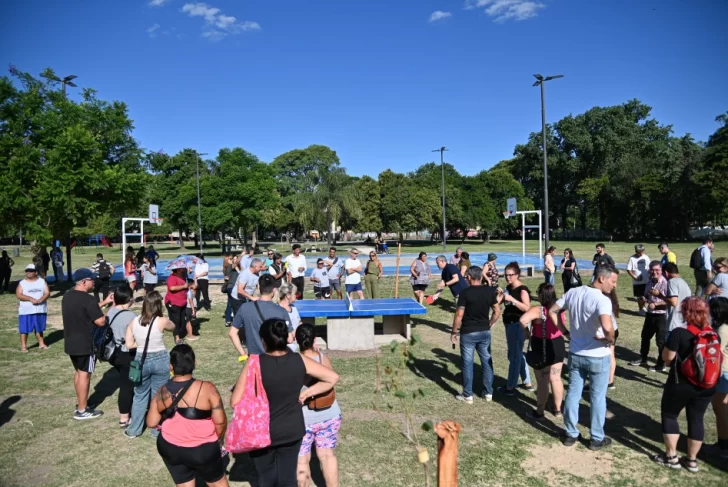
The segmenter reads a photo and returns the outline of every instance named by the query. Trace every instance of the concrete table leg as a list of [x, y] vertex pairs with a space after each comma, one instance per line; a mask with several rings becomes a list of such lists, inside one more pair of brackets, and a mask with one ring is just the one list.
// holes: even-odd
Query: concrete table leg
[[356, 318], [329, 318], [327, 322], [327, 336], [328, 348], [331, 350], [345, 350], [349, 351], [364, 350], [370, 350], [375, 348], [374, 335], [374, 317], [358, 317]]
[[409, 340], [410, 338], [410, 315], [400, 315], [398, 316], [383, 316], [383, 335], [400, 335]]

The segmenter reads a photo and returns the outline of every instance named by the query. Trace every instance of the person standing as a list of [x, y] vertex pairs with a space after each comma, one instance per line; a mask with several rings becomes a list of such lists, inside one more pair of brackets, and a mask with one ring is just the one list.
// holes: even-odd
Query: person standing
[[158, 252], [155, 249], [153, 245], [151, 245], [147, 248], [146, 255], [151, 260], [155, 262], [158, 261], [160, 256]]
[[426, 290], [429, 285], [431, 276], [431, 270], [427, 262], [427, 254], [424, 252], [420, 252], [417, 259], [410, 265], [410, 283], [413, 289], [413, 293], [421, 306], [423, 304]]
[[493, 253], [488, 253], [487, 261], [484, 265], [483, 270], [484, 280], [484, 284], [496, 288], [499, 286], [499, 273], [496, 267], [497, 255]]
[[643, 244], [639, 244], [635, 246], [635, 254], [630, 257], [627, 266], [627, 272], [633, 280], [633, 296], [638, 302], [640, 315], [645, 315], [646, 311], [644, 307], [644, 303], [640, 300], [644, 295], [647, 284], [650, 278], [648, 270], [650, 262], [649, 257], [644, 253], [645, 249]]
[[555, 287], [555, 271], [556, 273], [554, 258], [556, 247], [550, 246], [544, 255], [544, 283]]
[[461, 247], [458, 247], [455, 254], [450, 258], [449, 263], [454, 265], [458, 267], [459, 269], [459, 264], [462, 258], [463, 250]]
[[167, 279], [167, 292], [164, 299], [164, 303], [167, 309], [169, 319], [175, 326], [173, 334], [175, 343], [179, 343], [186, 334], [186, 321], [187, 293], [189, 286], [184, 276], [186, 268], [175, 268]]
[[467, 279], [467, 270], [473, 265], [470, 261], [468, 252], [463, 252], [460, 260], [457, 266], [460, 271], [461, 275]]
[[223, 291], [227, 296], [227, 302], [224, 315], [225, 323], [225, 327], [230, 327], [233, 319], [232, 299], [231, 294], [232, 290], [236, 284], [239, 273], [238, 256], [232, 254], [227, 257], [226, 264], [224, 267], [224, 282], [225, 280]]
[[592, 263], [595, 267], [594, 268], [594, 274], [596, 273], [596, 269], [601, 265], [609, 264], [610, 265], [615, 265], [615, 262], [612, 257], [607, 254], [605, 250], [605, 246], [602, 242], [596, 245], [596, 252], [593, 258]]
[[158, 276], [156, 262], [148, 252], [144, 257], [141, 269], [143, 286], [144, 286], [145, 294], [146, 295], [154, 291], [158, 282]]
[[[645, 308], [646, 312], [641, 335], [640, 359], [629, 363], [629, 365], [647, 367], [652, 373], [656, 370], [662, 372], [667, 371], [662, 359], [662, 352], [667, 336], [667, 304], [664, 299], [668, 291], [668, 282], [662, 275], [662, 267], [659, 261], [652, 261], [649, 265], [649, 279], [645, 289], [644, 296], [640, 298], [640, 308]], [[650, 347], [650, 341], [654, 335], [658, 351], [656, 368], [648, 365], [648, 359]]]
[[203, 254], [197, 254], [198, 261], [195, 265], [194, 276], [195, 283], [197, 287], [195, 299], [196, 299], [199, 308], [204, 308], [210, 311], [211, 307], [211, 302], [209, 296], [209, 265], [205, 259]]
[[61, 305], [62, 309], [64, 344], [64, 351], [69, 356], [74, 368], [74, 386], [77, 398], [77, 403], [73, 418], [75, 420], [83, 420], [96, 418], [102, 415], [103, 411], [94, 409], [88, 405], [88, 397], [91, 376], [95, 369], [96, 358], [93, 354], [93, 331], [95, 326], [101, 327], [105, 325], [106, 319], [100, 307], [111, 303], [110, 299], [99, 302], [88, 293], [94, 288], [94, 278], [91, 270], [82, 268], [73, 273], [74, 288], [64, 294]]
[[680, 277], [677, 264], [669, 263], [664, 265], [663, 271], [668, 281], [668, 288], [665, 296], [660, 296], [666, 303], [667, 335], [677, 328], [683, 328], [687, 326], [681, 314], [681, 305], [684, 300], [691, 296], [691, 289], [685, 280]]
[[274, 262], [275, 253], [274, 250], [269, 249], [266, 253], [266, 257], [263, 263], [262, 272], [262, 273], [267, 274], [271, 273], [270, 272], [270, 267]]
[[15, 293], [18, 300], [19, 327], [21, 352], [27, 353], [27, 338], [29, 334], [35, 333], [40, 351], [49, 349], [44, 340], [43, 334], [46, 328], [47, 320], [47, 300], [50, 294], [47, 284], [44, 279], [38, 277], [38, 272], [35, 265], [30, 264], [25, 267], [26, 278], [18, 282]]
[[124, 264], [124, 273], [125, 279], [132, 291], [136, 289], [137, 280], [136, 273], [136, 258], [133, 252], [126, 252]]
[[46, 279], [48, 272], [51, 259], [46, 247], [41, 247], [40, 255], [42, 263], [42, 269], [38, 269], [40, 278]]
[[520, 377], [523, 383], [523, 387], [530, 392], [535, 391], [531, 383], [529, 369], [523, 351], [525, 339], [524, 330], [520, 323], [521, 316], [531, 308], [529, 289], [520, 280], [520, 268], [517, 262], [510, 262], [505, 269], [505, 277], [507, 285], [501, 296], [505, 307], [503, 313], [503, 322], [505, 327], [509, 364], [507, 380], [507, 384], [498, 388], [498, 392], [508, 395], [514, 395]]
[[359, 299], [364, 299], [362, 288], [361, 279], [362, 267], [361, 263], [358, 259], [359, 252], [356, 248], [352, 248], [350, 252], [350, 258], [346, 260], [344, 267], [346, 275], [345, 281], [346, 291], [350, 299], [354, 299], [354, 293], [358, 293]]
[[564, 250], [564, 257], [561, 262], [560, 267], [562, 271], [562, 283], [564, 290], [564, 295], [573, 288], [581, 286], [581, 281], [578, 272], [577, 263], [573, 253], [569, 247]]
[[455, 399], [469, 404], [473, 404], [473, 378], [474, 356], [476, 350], [479, 356], [482, 370], [483, 391], [481, 396], [487, 401], [492, 401], [494, 375], [491, 351], [491, 329], [500, 317], [501, 312], [496, 289], [490, 286], [482, 285], [483, 277], [481, 268], [477, 266], [471, 266], [466, 275], [470, 285], [460, 293], [457, 303], [457, 308], [453, 322], [451, 336], [451, 342], [456, 346], [459, 335], [461, 359], [461, 370], [463, 381], [463, 393], [455, 395]]
[[109, 282], [115, 271], [113, 265], [104, 259], [103, 254], [98, 253], [96, 257], [96, 262], [92, 265], [91, 269], [96, 275], [94, 287], [94, 296], [98, 302], [99, 300], [99, 295], [101, 294], [104, 300], [109, 296]]
[[[278, 303], [288, 314], [290, 323], [294, 337], [297, 329], [302, 323], [302, 320], [298, 311], [295, 306], [296, 298], [296, 290], [294, 285], [289, 283], [285, 283], [277, 290], [278, 298]], [[293, 352], [298, 352], [298, 346], [295, 340], [287, 345]]]
[[13, 259], [9, 256], [7, 251], [3, 250], [0, 257], [0, 294], [8, 291], [12, 273], [12, 268], [15, 263]]
[[728, 297], [728, 258], [724, 257], [720, 257], [715, 260], [713, 264], [714, 276], [710, 283], [704, 290], [704, 296], [709, 299], [712, 296], [719, 296]]
[[453, 295], [456, 304], [459, 296], [459, 295], [468, 285], [468, 284], [460, 273], [459, 269], [454, 264], [449, 264], [444, 256], [441, 255], [436, 258], [436, 263], [441, 272], [441, 280], [438, 286], [438, 290], [442, 291], [445, 287], [449, 288]]
[[343, 297], [341, 289], [341, 283], [342, 269], [344, 266], [343, 260], [339, 259], [336, 254], [337, 250], [334, 246], [329, 249], [328, 260], [323, 261], [328, 269], [328, 274], [330, 286], [332, 291], [330, 296], [333, 300], [333, 291], [336, 291], [337, 299], [342, 299]]
[[136, 314], [129, 309], [133, 304], [133, 291], [125, 284], [113, 292], [113, 305], [108, 311], [106, 316], [112, 330], [117, 351], [108, 363], [119, 373], [119, 390], [117, 403], [120, 417], [119, 422], [120, 428], [126, 429], [129, 425], [129, 421], [134, 393], [134, 383], [129, 379], [130, 363], [135, 359], [136, 349], [130, 350], [126, 345], [126, 331], [130, 323], [136, 318]]
[[324, 299], [330, 299], [331, 295], [330, 280], [329, 282], [328, 271], [324, 266], [324, 260], [320, 258], [317, 261], [317, 267], [311, 271], [310, 279], [313, 283], [314, 291], [314, 295], [317, 300]]
[[241, 252], [240, 263], [241, 272], [249, 268], [252, 261], [254, 257], [254, 247], [251, 246], [246, 249], [248, 250]]
[[304, 255], [301, 254], [301, 248], [299, 244], [294, 244], [292, 248], [293, 253], [286, 258], [286, 263], [288, 282], [295, 284], [298, 291], [297, 299], [303, 299], [305, 280], [305, 274], [307, 267], [306, 259]]
[[368, 299], [380, 299], [379, 281], [383, 274], [383, 267], [381, 261], [378, 260], [376, 253], [371, 252], [364, 271], [365, 273], [365, 297]]
[[[614, 332], [612, 318], [612, 303], [608, 296], [617, 287], [618, 271], [615, 266], [605, 265], [598, 268], [593, 287], [583, 286], [570, 290], [549, 309], [549, 316], [552, 322], [558, 323], [562, 332], [571, 337], [568, 363], [569, 375], [569, 386], [564, 406], [564, 421], [566, 433], [561, 442], [566, 446], [573, 446], [578, 440], [579, 405], [582, 395], [585, 380], [589, 378], [590, 426], [591, 438], [590, 449], [595, 451], [612, 444], [612, 440], [604, 435], [604, 424], [606, 412], [606, 396], [609, 378], [611, 357], [610, 344], [614, 343]], [[570, 334], [559, 321], [558, 314], [563, 309], [569, 312]]]
[[272, 275], [276, 283], [277, 287], [280, 287], [287, 273], [285, 264], [282, 260], [282, 255], [276, 251], [273, 256], [273, 263], [269, 265], [268, 274]]
[[53, 266], [55, 281], [57, 283], [64, 281], [63, 274], [63, 265], [64, 267], [63, 253], [60, 248], [56, 246], [52, 250], [50, 255]]
[[712, 252], [714, 248], [712, 237], [708, 237], [703, 240], [703, 244], [694, 251], [690, 259], [690, 267], [694, 269], [694, 274], [696, 285], [695, 296], [702, 297], [705, 289], [712, 280]]
[[677, 257], [674, 252], [670, 251], [669, 246], [667, 242], [663, 242], [658, 245], [658, 250], [662, 256], [661, 261], [661, 265], [664, 267], [666, 264], [671, 263], [677, 265]]
[[257, 300], [255, 293], [258, 286], [260, 270], [262, 266], [262, 261], [256, 258], [252, 261], [250, 266], [240, 273], [233, 289], [231, 293], [233, 313], [233, 318], [244, 303]]

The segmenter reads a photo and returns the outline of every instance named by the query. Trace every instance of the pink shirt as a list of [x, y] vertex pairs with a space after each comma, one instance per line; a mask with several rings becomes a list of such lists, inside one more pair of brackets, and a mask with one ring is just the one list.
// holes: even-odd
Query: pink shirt
[[[546, 317], [546, 339], [554, 339], [562, 336], [561, 332], [548, 315], [548, 311], [546, 308], [542, 308], [542, 313], [545, 313]], [[542, 338], [542, 324], [540, 319], [532, 321], [531, 332], [533, 337], [538, 338]], [[562, 321], [565, 321], [565, 316], [563, 316], [564, 312], [562, 312], [562, 317], [561, 316]]]
[[215, 425], [211, 418], [191, 420], [183, 417], [179, 414], [176, 414], [161, 425], [161, 431], [165, 440], [174, 445], [182, 447], [196, 447], [204, 444], [218, 441], [218, 437], [215, 430]]

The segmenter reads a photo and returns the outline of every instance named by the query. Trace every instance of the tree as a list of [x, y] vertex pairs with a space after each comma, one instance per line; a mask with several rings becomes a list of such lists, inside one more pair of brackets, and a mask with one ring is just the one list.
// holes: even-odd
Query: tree
[[358, 198], [358, 204], [361, 211], [360, 217], [356, 221], [355, 230], [362, 233], [369, 232], [375, 232], [380, 233], [382, 229], [381, 208], [381, 198], [379, 182], [369, 176], [364, 176], [354, 181], [355, 191]]
[[416, 185], [404, 174], [396, 173], [388, 169], [379, 175], [379, 180], [381, 207], [381, 218], [384, 231], [398, 233], [401, 241], [404, 232], [412, 232], [427, 229], [437, 228], [437, 216], [441, 210], [440, 198], [437, 192], [428, 188]]
[[462, 186], [463, 188], [463, 178], [451, 164], [445, 163], [442, 169], [438, 163], [431, 162], [421, 166], [413, 172], [409, 174], [409, 178], [418, 186], [429, 188], [437, 193], [440, 201], [438, 215], [433, 214], [431, 218], [435, 223], [430, 229], [434, 233], [442, 234], [442, 173], [444, 169], [445, 187], [446, 227], [448, 231], [462, 231], [463, 235], [467, 234], [468, 226], [464, 220]]
[[696, 179], [701, 188], [700, 192], [703, 196], [705, 207], [712, 218], [714, 225], [720, 222], [724, 223], [728, 217], [728, 189], [723, 182], [728, 171], [728, 112], [717, 117], [715, 121], [723, 125], [710, 136], [703, 155], [702, 168]]

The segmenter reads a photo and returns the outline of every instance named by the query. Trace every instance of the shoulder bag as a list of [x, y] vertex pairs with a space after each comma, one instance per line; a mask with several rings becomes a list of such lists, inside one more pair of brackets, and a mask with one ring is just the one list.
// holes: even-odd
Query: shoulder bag
[[529, 348], [526, 354], [526, 363], [535, 370], [540, 370], [550, 365], [547, 360], [546, 345], [547, 345], [546, 332], [546, 316], [543, 308], [541, 308], [541, 316], [542, 326], [541, 324], [542, 335], [541, 339], [542, 343], [542, 350], [540, 354], [532, 350], [532, 344], [534, 337], [532, 333], [529, 343]]
[[[310, 410], [318, 411], [330, 408], [332, 406], [336, 399], [335, 389], [333, 387], [330, 391], [314, 396], [307, 401], [307, 405]], [[319, 351], [320, 362], [323, 366], [323, 354]], [[316, 383], [319, 381], [315, 381], [312, 385]]]
[[581, 286], [582, 284], [581, 278], [579, 273], [577, 264], [575, 263], [574, 269], [570, 278], [570, 284], [573, 286]]
[[265, 448], [271, 445], [270, 430], [270, 408], [266, 392], [263, 386], [260, 365], [260, 356], [254, 354], [249, 356], [246, 376], [245, 389], [241, 400], [234, 408], [233, 417], [229, 424], [225, 438], [225, 451], [233, 453], [243, 453]]
[[[130, 362], [129, 379], [135, 386], [141, 384], [142, 380], [142, 371], [143, 365], [146, 359], [151, 331], [152, 327], [156, 320], [156, 316], [148, 326], [149, 327], [141, 358], [139, 361], [135, 360]], [[141, 324], [141, 318], [139, 318], [140, 322]]]

